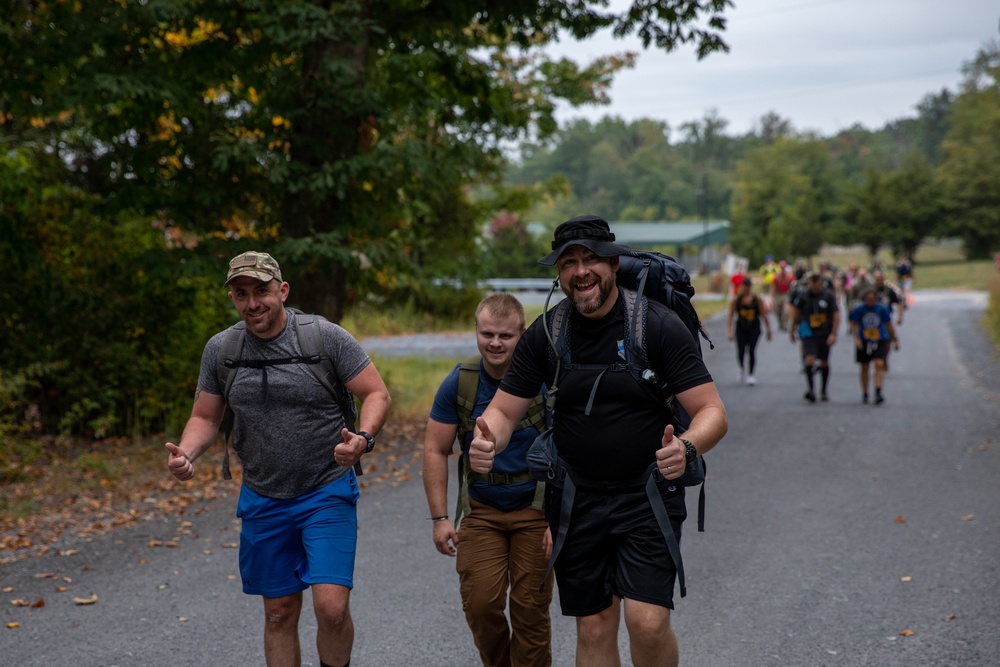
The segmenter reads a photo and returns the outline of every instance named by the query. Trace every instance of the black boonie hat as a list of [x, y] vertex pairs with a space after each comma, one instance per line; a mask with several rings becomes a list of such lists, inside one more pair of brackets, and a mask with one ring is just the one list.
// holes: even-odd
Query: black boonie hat
[[605, 258], [618, 256], [630, 250], [628, 246], [614, 243], [615, 235], [611, 232], [607, 221], [597, 216], [588, 215], [577, 217], [562, 223], [556, 228], [551, 246], [554, 251], [537, 261], [543, 265], [554, 265], [563, 252], [572, 245], [580, 245], [592, 251], [599, 257]]

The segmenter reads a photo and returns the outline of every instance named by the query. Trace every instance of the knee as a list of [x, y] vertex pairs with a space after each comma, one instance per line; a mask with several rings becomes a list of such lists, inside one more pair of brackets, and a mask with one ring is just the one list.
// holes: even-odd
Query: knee
[[264, 604], [265, 620], [268, 627], [279, 628], [291, 625], [297, 625], [301, 606], [301, 601], [293, 596], [282, 598], [266, 599]]
[[626, 615], [626, 625], [631, 641], [641, 645], [651, 645], [662, 641], [672, 633], [669, 614], [639, 614], [631, 616]]
[[477, 590], [469, 590], [463, 591], [462, 600], [463, 610], [468, 617], [482, 618], [492, 616], [503, 615], [506, 601], [506, 596], [495, 596], [482, 589]]
[[583, 649], [589, 646], [598, 647], [610, 641], [617, 644], [618, 628], [618, 618], [603, 613], [590, 616], [577, 618], [578, 642]]
[[346, 626], [350, 623], [350, 617], [348, 605], [340, 600], [327, 600], [320, 604], [315, 605], [315, 611], [318, 624], [325, 629], [335, 631]]

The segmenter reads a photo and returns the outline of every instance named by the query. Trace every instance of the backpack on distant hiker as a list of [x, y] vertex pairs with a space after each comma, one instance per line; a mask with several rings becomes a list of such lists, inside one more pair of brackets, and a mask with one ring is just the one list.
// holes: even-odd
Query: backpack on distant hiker
[[[459, 367], [456, 407], [458, 413], [457, 438], [460, 448], [464, 447], [465, 436], [473, 431], [476, 425], [472, 415], [475, 408], [480, 379], [480, 355], [475, 355], [464, 360]], [[533, 481], [534, 477], [529, 472], [517, 473], [478, 473], [471, 470], [468, 452], [463, 451], [459, 457], [458, 468], [459, 491], [454, 523], [456, 529], [462, 517], [470, 511], [468, 492], [468, 485], [472, 482], [484, 482], [492, 484], [511, 484]], [[527, 428], [533, 428], [542, 434], [547, 428], [545, 413], [546, 409], [544, 397], [541, 393], [532, 400], [525, 417], [515, 427], [515, 432]], [[544, 498], [544, 483], [538, 483], [532, 507], [541, 510]]]
[[[227, 480], [232, 479], [229, 460], [229, 446], [233, 425], [233, 414], [228, 405], [228, 396], [239, 367], [264, 368], [270, 366], [292, 364], [305, 364], [324, 388], [331, 394], [343, 414], [346, 428], [353, 434], [357, 417], [357, 409], [353, 395], [339, 379], [334, 365], [323, 344], [320, 322], [326, 320], [322, 316], [304, 313], [296, 308], [286, 308], [287, 312], [293, 314], [291, 318], [302, 356], [262, 360], [242, 359], [242, 352], [246, 334], [245, 323], [241, 321], [229, 329], [219, 354], [217, 365], [217, 378], [227, 404], [226, 415], [223, 420], [225, 452], [223, 462], [223, 477]], [[363, 471], [359, 461], [354, 464], [355, 475], [362, 475]]]
[[[625, 364], [576, 364], [572, 362], [567, 332], [572, 305], [567, 298], [554, 306], [550, 318], [547, 298], [543, 312], [543, 325], [550, 342], [550, 368], [553, 380], [549, 389], [547, 407], [555, 414], [560, 375], [563, 370], [600, 370], [584, 413], [590, 413], [599, 383], [607, 370], [628, 371], [638, 384], [669, 409], [676, 436], [682, 435], [690, 424], [691, 418], [675, 398], [667, 385], [649, 365], [645, 338], [648, 299], [659, 301], [676, 313], [689, 329], [700, 355], [701, 349], [700, 335], [714, 350], [714, 345], [705, 332], [691, 300], [695, 292], [686, 270], [671, 257], [656, 252], [630, 251], [620, 255], [616, 280], [622, 291], [625, 313]], [[558, 533], [555, 537], [549, 568], [553, 565], [566, 537], [576, 486], [604, 487], [609, 485], [582, 478], [566, 466], [556, 449], [551, 430], [537, 438], [528, 454], [528, 468], [538, 479], [564, 489]], [[676, 567], [682, 598], [686, 595], [684, 573], [678, 545], [656, 487], [657, 464], [653, 463], [641, 479], [631, 480], [628, 485], [645, 485], [652, 508]], [[698, 504], [698, 531], [704, 532], [705, 493], [704, 488], [706, 466], [703, 456], [698, 456], [686, 469], [682, 476], [670, 483], [685, 487], [701, 485]], [[556, 278], [549, 293], [550, 298], [559, 282]], [[610, 486], [623, 486], [622, 481]]]

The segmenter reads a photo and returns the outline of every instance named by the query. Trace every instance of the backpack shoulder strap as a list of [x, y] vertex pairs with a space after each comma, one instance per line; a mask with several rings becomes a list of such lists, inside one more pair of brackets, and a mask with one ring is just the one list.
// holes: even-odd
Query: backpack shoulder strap
[[218, 357], [216, 369], [217, 373], [218, 383], [222, 389], [222, 394], [226, 402], [226, 408], [222, 422], [224, 454], [222, 464], [223, 480], [232, 480], [228, 445], [231, 438], [234, 422], [234, 415], [228, 405], [228, 396], [239, 368], [238, 363], [241, 357], [245, 339], [245, 323], [241, 321], [228, 330]]
[[642, 373], [648, 366], [648, 355], [646, 349], [646, 325], [648, 314], [648, 298], [640, 292], [622, 288], [620, 292], [624, 301], [627, 348], [627, 361], [630, 371], [639, 382], [643, 382]]
[[458, 438], [461, 442], [467, 433], [471, 432], [474, 426], [472, 415], [475, 405], [478, 392], [480, 377], [480, 355], [476, 355], [463, 360], [459, 366], [458, 383], [456, 401], [456, 407], [458, 415]]
[[551, 348], [555, 355], [557, 360], [567, 365], [571, 363], [570, 347], [568, 337], [568, 323], [571, 313], [570, 303], [568, 299], [563, 299], [553, 309], [549, 332], [551, 337]]
[[[356, 428], [357, 412], [353, 395], [340, 380], [332, 359], [327, 352], [323, 341], [320, 322], [325, 318], [314, 314], [306, 314], [297, 309], [287, 308], [291, 315], [302, 356], [310, 360], [305, 364], [320, 383], [331, 395], [340, 407], [347, 429], [354, 434]], [[363, 475], [363, 471], [359, 461], [353, 466], [357, 476]]]
[[245, 339], [245, 323], [241, 321], [228, 330], [218, 357], [217, 366], [217, 377], [223, 396], [227, 399], [236, 374], [239, 368], [238, 362], [242, 355]]
[[[310, 370], [323, 387], [342, 405], [344, 401], [346, 390], [339, 378], [331, 358], [326, 352], [323, 342], [319, 316], [302, 313], [294, 309], [289, 309], [294, 315], [293, 322], [302, 356], [317, 360], [312, 363], [307, 364]], [[353, 432], [353, 409], [350, 414], [345, 414], [345, 419], [351, 419], [351, 423], [347, 423], [347, 428]]]

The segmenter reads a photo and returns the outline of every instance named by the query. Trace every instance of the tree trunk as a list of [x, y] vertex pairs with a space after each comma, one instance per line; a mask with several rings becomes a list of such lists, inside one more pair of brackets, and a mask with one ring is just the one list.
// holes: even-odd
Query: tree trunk
[[[297, 112], [293, 119], [292, 163], [302, 167], [293, 175], [304, 187], [290, 189], [284, 203], [283, 229], [285, 238], [306, 239], [341, 228], [351, 229], [357, 227], [351, 204], [357, 185], [345, 175], [351, 172], [345, 166], [361, 152], [357, 133], [368, 114], [362, 108], [362, 91], [366, 75], [368, 40], [366, 35], [355, 32], [343, 39], [320, 37], [303, 51], [301, 76], [297, 93]], [[290, 263], [288, 280], [293, 290], [290, 300], [305, 311], [318, 313], [337, 323], [344, 315], [348, 270], [344, 248], [330, 250], [327, 241], [317, 243], [316, 251]], [[316, 185], [316, 174], [331, 174], [332, 182]], [[331, 67], [332, 63], [346, 63], [346, 67]]]

